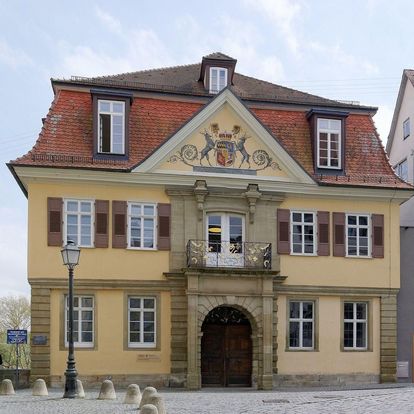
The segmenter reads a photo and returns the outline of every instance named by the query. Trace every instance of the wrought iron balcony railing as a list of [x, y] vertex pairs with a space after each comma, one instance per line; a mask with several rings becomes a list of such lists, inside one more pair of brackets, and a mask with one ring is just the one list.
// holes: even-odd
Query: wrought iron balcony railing
[[189, 268], [222, 267], [242, 268], [265, 269], [271, 270], [271, 243], [257, 242], [211, 242], [204, 240], [189, 240], [187, 244], [187, 264]]

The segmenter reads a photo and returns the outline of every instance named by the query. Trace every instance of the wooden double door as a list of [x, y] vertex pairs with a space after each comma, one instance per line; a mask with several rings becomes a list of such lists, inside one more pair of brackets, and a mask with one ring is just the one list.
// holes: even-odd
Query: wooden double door
[[219, 324], [209, 323], [203, 325], [203, 334], [201, 344], [201, 364], [202, 386], [221, 387], [251, 387], [252, 363], [252, 350], [251, 329], [250, 324]]

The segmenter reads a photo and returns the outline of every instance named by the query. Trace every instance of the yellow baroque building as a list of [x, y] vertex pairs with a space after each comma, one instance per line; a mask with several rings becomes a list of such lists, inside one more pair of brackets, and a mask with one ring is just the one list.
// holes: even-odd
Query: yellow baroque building
[[75, 270], [75, 350], [78, 375], [86, 383], [96, 383], [109, 376], [119, 383], [135, 383], [195, 389], [210, 386], [243, 386], [269, 389], [280, 386], [396, 381], [396, 297], [399, 287], [399, 205], [412, 195], [412, 187], [397, 177], [391, 169], [372, 121], [376, 108], [328, 100], [236, 73], [236, 60], [219, 52], [203, 57], [202, 63], [96, 78], [52, 79], [55, 97], [33, 150], [7, 165], [28, 199], [28, 277], [32, 292], [32, 379], [43, 377], [54, 386], [63, 383], [67, 352], [67, 271], [60, 258], [60, 249], [70, 239], [82, 248], [80, 263]]

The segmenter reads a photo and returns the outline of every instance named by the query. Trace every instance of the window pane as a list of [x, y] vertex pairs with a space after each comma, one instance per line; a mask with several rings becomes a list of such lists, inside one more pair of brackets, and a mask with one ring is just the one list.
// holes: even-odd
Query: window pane
[[293, 247], [293, 253], [302, 253], [302, 244], [294, 244]]
[[91, 237], [87, 235], [81, 235], [81, 245], [84, 246], [91, 246], [92, 242], [91, 244]]
[[312, 322], [304, 322], [303, 325], [303, 347], [313, 347], [313, 331]]
[[93, 333], [91, 332], [82, 332], [82, 342], [92, 342], [93, 338]]
[[290, 322], [289, 327], [289, 346], [292, 347], [298, 347], [300, 346], [299, 339], [299, 322]]
[[132, 308], [138, 308], [140, 307], [141, 299], [139, 298], [130, 298], [129, 301], [129, 306]]
[[78, 202], [74, 201], [68, 201], [67, 204], [67, 211], [76, 212], [78, 211]]
[[368, 217], [366, 216], [359, 216], [359, 225], [364, 225], [364, 226], [368, 225]]
[[82, 322], [81, 325], [82, 332], [92, 332], [92, 322]]
[[144, 332], [154, 332], [155, 329], [153, 328], [155, 327], [154, 322], [144, 322]]
[[356, 216], [349, 216], [347, 217], [348, 223], [348, 225], [356, 225]]
[[105, 112], [110, 112], [110, 104], [109, 102], [99, 101], [99, 110]]
[[150, 206], [146, 205], [144, 207], [144, 215], [147, 215], [154, 216], [154, 206]]
[[144, 333], [144, 342], [147, 343], [153, 343], [155, 340], [155, 334], [153, 333]]
[[140, 322], [130, 322], [130, 331], [133, 332], [140, 332]]
[[318, 119], [318, 124], [319, 128], [324, 129], [328, 129], [329, 125], [329, 121], [326, 119]]
[[302, 214], [300, 213], [293, 213], [292, 216], [292, 220], [295, 222], [302, 222]]
[[312, 319], [313, 317], [313, 303], [311, 302], [303, 302], [303, 318], [306, 319]]
[[313, 220], [313, 214], [307, 213], [305, 213], [304, 216], [304, 221], [308, 223], [311, 222], [312, 224]]
[[131, 207], [131, 214], [135, 216], [137, 216], [141, 215], [141, 207], [140, 205], [132, 204]]
[[290, 302], [290, 318], [299, 318], [300, 316], [300, 302]]
[[144, 308], [154, 308], [155, 306], [155, 300], [153, 299], [144, 299]]
[[130, 335], [130, 342], [139, 342], [140, 338], [139, 340], [139, 333], [135, 333], [131, 332]]
[[366, 347], [366, 334], [365, 323], [357, 323], [356, 326], [356, 346], [359, 347]]
[[81, 204], [81, 212], [91, 212], [91, 203], [89, 202], [83, 202], [79, 203]]
[[131, 311], [130, 314], [130, 321], [140, 321], [140, 312], [136, 311]]
[[89, 297], [82, 297], [81, 299], [82, 307], [92, 307], [93, 305], [93, 298]]
[[344, 322], [344, 347], [353, 347], [353, 323]]
[[366, 304], [362, 303], [357, 303], [356, 306], [356, 318], [359, 319], [366, 319]]
[[347, 319], [353, 319], [353, 303], [344, 303], [344, 318]]
[[[124, 109], [124, 104], [122, 103], [113, 102], [113, 112], [118, 113], [123, 113]], [[122, 117], [121, 118], [122, 120]]]
[[144, 322], [154, 322], [155, 316], [154, 312], [144, 312]]

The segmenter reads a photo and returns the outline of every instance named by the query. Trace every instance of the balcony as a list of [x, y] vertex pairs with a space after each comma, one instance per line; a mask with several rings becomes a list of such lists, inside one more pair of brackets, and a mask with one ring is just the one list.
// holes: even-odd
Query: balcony
[[203, 240], [189, 240], [187, 244], [187, 266], [190, 268], [201, 268], [216, 267], [235, 268], [260, 269], [271, 270], [271, 243], [259, 242], [214, 242]]

